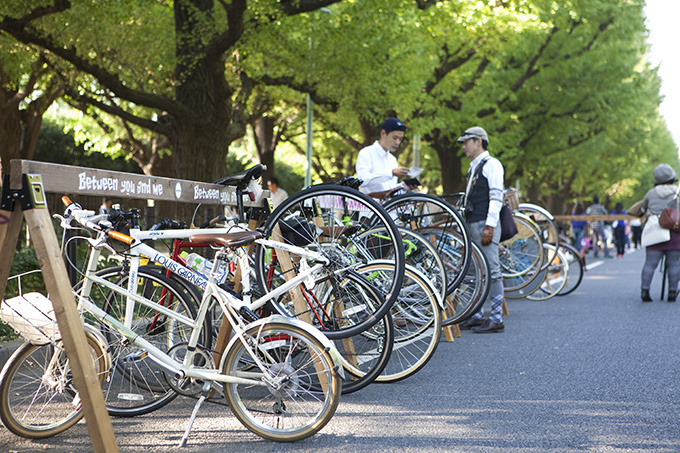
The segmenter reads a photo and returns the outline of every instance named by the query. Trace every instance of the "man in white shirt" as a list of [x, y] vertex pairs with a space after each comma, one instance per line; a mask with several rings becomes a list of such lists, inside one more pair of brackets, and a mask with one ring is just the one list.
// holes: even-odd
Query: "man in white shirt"
[[380, 138], [371, 145], [364, 148], [359, 152], [356, 163], [356, 176], [363, 181], [360, 191], [367, 193], [385, 192], [399, 186], [398, 178], [408, 176], [409, 167], [399, 167], [396, 157], [392, 154], [396, 151], [403, 140], [406, 127], [398, 118], [388, 118], [381, 126]]
[[469, 172], [465, 196], [465, 217], [471, 239], [479, 246], [489, 265], [490, 275], [490, 289], [488, 297], [491, 307], [489, 318], [484, 321], [482, 309], [470, 319], [460, 325], [460, 329], [471, 329], [477, 333], [504, 332], [502, 309], [504, 290], [499, 258], [500, 226], [500, 212], [502, 205], [504, 189], [504, 169], [499, 160], [491, 156], [487, 150], [489, 140], [486, 131], [480, 127], [473, 127], [466, 130], [458, 139], [467, 158], [472, 159]]
[[288, 193], [283, 189], [279, 187], [277, 178], [271, 177], [268, 182], [268, 188], [271, 193], [271, 200], [275, 208], [284, 201], [288, 197]]

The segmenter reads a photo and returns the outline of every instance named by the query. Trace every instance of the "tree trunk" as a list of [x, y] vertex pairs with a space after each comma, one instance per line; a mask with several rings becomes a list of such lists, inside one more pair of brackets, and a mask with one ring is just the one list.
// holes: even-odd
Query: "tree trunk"
[[253, 127], [254, 131], [255, 143], [260, 163], [267, 166], [267, 170], [262, 177], [264, 181], [274, 175], [274, 155], [277, 144], [277, 136], [275, 132], [275, 127], [277, 123], [275, 118], [265, 116], [255, 120]]
[[448, 134], [443, 134], [437, 129], [428, 139], [435, 150], [439, 158], [441, 166], [442, 183], [444, 195], [461, 192], [465, 191], [465, 178], [463, 168], [462, 156], [460, 154], [460, 145]]

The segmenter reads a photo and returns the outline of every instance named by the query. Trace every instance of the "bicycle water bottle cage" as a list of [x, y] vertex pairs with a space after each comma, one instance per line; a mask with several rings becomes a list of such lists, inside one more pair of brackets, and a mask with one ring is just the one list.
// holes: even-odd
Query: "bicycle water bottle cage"
[[227, 186], [233, 186], [240, 190], [245, 190], [248, 186], [251, 180], [258, 179], [267, 169], [266, 165], [258, 164], [243, 172], [233, 175], [221, 178], [212, 183]]

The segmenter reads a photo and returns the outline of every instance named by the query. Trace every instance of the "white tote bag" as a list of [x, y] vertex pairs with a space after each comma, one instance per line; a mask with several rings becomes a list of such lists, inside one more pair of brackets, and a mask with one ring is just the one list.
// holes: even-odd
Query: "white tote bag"
[[670, 230], [660, 227], [659, 222], [659, 215], [650, 215], [648, 218], [643, 230], [641, 238], [641, 245], [644, 247], [670, 241]]

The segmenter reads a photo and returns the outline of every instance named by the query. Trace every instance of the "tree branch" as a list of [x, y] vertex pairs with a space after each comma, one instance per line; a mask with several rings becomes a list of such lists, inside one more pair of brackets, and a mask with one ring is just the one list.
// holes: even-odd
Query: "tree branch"
[[104, 86], [120, 98], [136, 104], [159, 110], [171, 112], [179, 116], [189, 116], [192, 112], [180, 103], [168, 98], [129, 88], [114, 75], [84, 58], [80, 57], [73, 47], [65, 47], [57, 45], [50, 37], [42, 37], [34, 30], [27, 26], [9, 26], [4, 29], [16, 39], [26, 44], [33, 44], [45, 49], [69, 62], [77, 69], [93, 76]]

